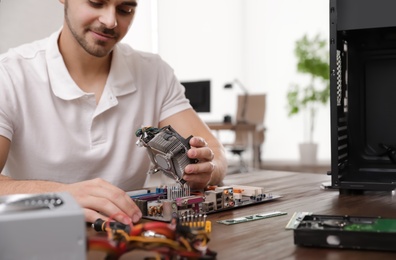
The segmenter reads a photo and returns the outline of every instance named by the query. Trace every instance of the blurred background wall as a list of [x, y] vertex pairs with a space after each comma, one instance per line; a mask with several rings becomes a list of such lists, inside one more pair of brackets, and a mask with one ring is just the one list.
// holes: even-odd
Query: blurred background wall
[[[308, 81], [297, 72], [294, 51], [294, 42], [305, 34], [312, 35], [319, 33], [328, 38], [329, 0], [160, 0], [140, 0], [135, 20], [130, 31], [123, 41], [138, 49], [160, 54], [174, 69], [176, 74], [181, 81], [210, 79], [212, 84], [212, 101], [210, 113], [199, 113], [205, 121], [222, 121], [225, 114], [232, 114], [236, 109], [236, 97], [243, 92], [237, 87], [230, 89], [224, 89], [224, 85], [237, 78], [247, 87], [250, 93], [267, 93], [267, 109], [265, 121], [267, 132], [262, 156], [263, 160], [299, 160], [298, 144], [304, 140], [305, 118], [303, 114], [288, 118], [286, 107], [286, 92], [291, 83]], [[0, 54], [11, 47], [45, 37], [62, 26], [63, 20], [63, 5], [55, 0], [0, 0]], [[314, 138], [319, 145], [318, 159], [322, 161], [330, 161], [330, 105], [318, 109], [317, 126]], [[232, 138], [232, 132], [219, 137], [225, 141]]]

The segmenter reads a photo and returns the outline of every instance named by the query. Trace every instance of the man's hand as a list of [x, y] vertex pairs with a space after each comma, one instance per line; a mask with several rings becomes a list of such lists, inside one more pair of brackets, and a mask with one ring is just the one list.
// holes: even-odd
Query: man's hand
[[215, 170], [216, 166], [213, 160], [214, 158], [214, 152], [208, 146], [207, 142], [203, 138], [199, 137], [192, 137], [190, 140], [190, 144], [191, 148], [187, 154], [189, 158], [198, 160], [198, 164], [190, 164], [185, 167], [185, 173], [183, 179], [190, 183], [192, 188], [203, 188], [207, 186], [211, 179], [213, 171]]
[[190, 164], [185, 167], [183, 179], [189, 182], [190, 186], [194, 189], [204, 189], [208, 184], [215, 185], [221, 184], [226, 173], [227, 167], [228, 166], [224, 147], [214, 135], [209, 128], [192, 108], [190, 108], [173, 115], [160, 122], [159, 127], [170, 125], [183, 137], [193, 136], [189, 141], [191, 148], [187, 153], [188, 157], [192, 159], [198, 159], [198, 164]]
[[[70, 193], [84, 210], [86, 221], [92, 223], [99, 218], [106, 220], [110, 216], [115, 215], [115, 220], [116, 220], [125, 224], [135, 223], [139, 221], [142, 216], [142, 213], [130, 197], [122, 190], [103, 180], [103, 179], [98, 178], [96, 179], [70, 184], [61, 185], [58, 189], [59, 193], [65, 191]], [[124, 213], [122, 214], [116, 214], [118, 213]]]

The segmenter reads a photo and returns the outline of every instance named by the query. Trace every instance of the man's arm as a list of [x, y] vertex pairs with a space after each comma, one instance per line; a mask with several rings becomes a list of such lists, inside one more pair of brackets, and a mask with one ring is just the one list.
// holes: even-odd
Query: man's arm
[[[10, 148], [10, 140], [2, 136], [0, 136], [0, 174], [2, 170], [3, 169], [6, 162], [8, 156], [8, 152]], [[0, 190], [1, 193], [3, 191], [1, 190]], [[2, 177], [2, 175], [0, 175], [0, 177]], [[2, 178], [0, 178], [1, 181], [2, 179]]]
[[187, 109], [172, 116], [160, 122], [159, 128], [170, 125], [182, 136], [185, 138], [191, 135], [194, 137], [189, 141], [192, 148], [188, 151], [188, 157], [198, 159], [199, 163], [186, 166], [184, 179], [190, 183], [193, 188], [205, 188], [208, 184], [217, 185], [221, 183], [225, 175], [227, 168], [227, 161], [225, 155], [225, 150], [221, 143], [217, 139], [205, 123], [201, 119], [193, 109]]
[[[126, 219], [122, 216], [116, 217], [115, 219], [126, 224], [133, 222], [137, 222], [142, 216], [141, 212], [128, 195], [122, 190], [101, 179], [96, 179], [70, 184], [66, 184], [42, 180], [15, 180], [9, 177], [0, 174], [0, 195], [21, 194], [57, 192], [69, 192], [75, 198], [78, 203], [84, 210], [85, 218], [87, 222], [94, 222], [97, 218], [107, 219], [107, 217], [120, 212], [126, 214]], [[0, 135], [0, 173], [6, 162], [11, 142], [6, 138]]]
[[[54, 183], [42, 181], [34, 181], [36, 182], [28, 181], [16, 181], [2, 174], [0, 174], [0, 195], [5, 195], [23, 193], [38, 193], [51, 192], [58, 186]], [[0, 136], [0, 171], [1, 173], [3, 169], [7, 160], [9, 149], [10, 149], [11, 141], [3, 136]]]

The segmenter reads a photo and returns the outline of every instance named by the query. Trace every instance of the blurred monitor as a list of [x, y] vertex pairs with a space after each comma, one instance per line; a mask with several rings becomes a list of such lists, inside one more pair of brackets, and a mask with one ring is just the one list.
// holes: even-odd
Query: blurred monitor
[[211, 83], [210, 80], [204, 80], [200, 81], [195, 81], [181, 82], [181, 83], [185, 88], [185, 94], [191, 105], [196, 112], [210, 112], [211, 87]]

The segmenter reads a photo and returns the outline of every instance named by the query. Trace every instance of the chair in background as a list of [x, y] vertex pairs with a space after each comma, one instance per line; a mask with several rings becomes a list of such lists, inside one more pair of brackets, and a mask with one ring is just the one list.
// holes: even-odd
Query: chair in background
[[[245, 151], [253, 147], [252, 156], [256, 155], [260, 165], [261, 165], [261, 147], [265, 139], [265, 132], [264, 121], [266, 106], [266, 94], [252, 94], [250, 95], [239, 95], [238, 98], [235, 129], [235, 138], [233, 143], [224, 145], [231, 153], [239, 157], [239, 167], [237, 171], [242, 172], [248, 172], [249, 168], [243, 157]], [[249, 124], [253, 124], [255, 128], [254, 133], [255, 136], [251, 136], [251, 131], [247, 130], [246, 125]]]

